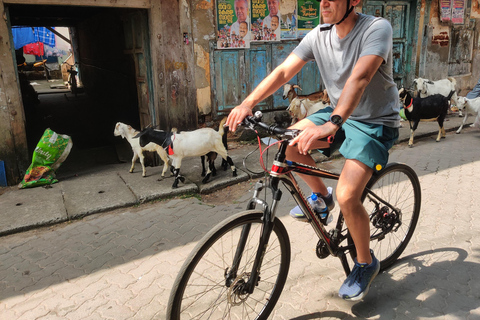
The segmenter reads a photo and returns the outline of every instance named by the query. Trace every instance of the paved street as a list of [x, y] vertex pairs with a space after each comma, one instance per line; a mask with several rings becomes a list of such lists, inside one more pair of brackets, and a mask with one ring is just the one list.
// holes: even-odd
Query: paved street
[[[214, 225], [232, 213], [243, 210], [252, 193], [253, 181], [248, 181], [219, 191], [200, 200], [195, 197], [176, 198], [89, 216], [77, 221], [2, 237], [0, 244], [0, 319], [44, 320], [49, 319], [165, 319], [165, 310], [171, 286], [183, 261], [200, 238]], [[480, 231], [480, 200], [477, 193], [480, 179], [480, 130], [467, 128], [459, 135], [448, 133], [446, 138], [437, 144], [432, 136], [416, 140], [413, 149], [403, 144], [394, 147], [390, 160], [406, 163], [414, 168], [420, 178], [423, 200], [420, 220], [412, 240], [399, 261], [376, 278], [367, 297], [361, 302], [347, 302], [337, 297], [337, 291], [345, 277], [339, 260], [331, 257], [320, 261], [315, 254], [316, 237], [309, 225], [294, 221], [288, 215], [288, 210], [295, 205], [285, 192], [278, 213], [289, 233], [292, 247], [291, 266], [285, 289], [272, 315], [272, 319], [306, 320], [315, 319], [480, 319], [480, 243], [477, 238]], [[335, 160], [324, 165], [335, 170], [341, 169], [342, 160]]]

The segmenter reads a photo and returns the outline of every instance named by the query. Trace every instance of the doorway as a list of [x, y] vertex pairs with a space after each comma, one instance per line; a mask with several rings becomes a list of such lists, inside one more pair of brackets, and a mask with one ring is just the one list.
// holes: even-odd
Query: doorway
[[[84, 88], [75, 97], [68, 89], [64, 91], [52, 90], [50, 79], [44, 79], [42, 92], [37, 89], [39, 104], [34, 106], [27, 116], [26, 131], [30, 155], [47, 127], [60, 134], [66, 134], [72, 137], [73, 149], [58, 173], [76, 174], [83, 170], [93, 170], [97, 167], [131, 160], [132, 152], [127, 142], [118, 137], [114, 137], [113, 133], [116, 122], [123, 122], [137, 129], [141, 129], [141, 124], [148, 122], [149, 100], [144, 98], [151, 91], [143, 89], [142, 93], [137, 92], [140, 77], [146, 89], [151, 81], [147, 73], [139, 77], [139, 72], [138, 61], [134, 55], [129, 52], [125, 34], [125, 16], [137, 16], [148, 17], [145, 9], [66, 6], [7, 5], [12, 28], [19, 26], [28, 27], [59, 27], [68, 28], [72, 45], [71, 49], [79, 74], [79, 79]], [[147, 36], [145, 40], [148, 44], [148, 22], [142, 19], [139, 32]], [[150, 58], [148, 47], [143, 47], [142, 56]], [[149, 61], [142, 64], [148, 66]]]

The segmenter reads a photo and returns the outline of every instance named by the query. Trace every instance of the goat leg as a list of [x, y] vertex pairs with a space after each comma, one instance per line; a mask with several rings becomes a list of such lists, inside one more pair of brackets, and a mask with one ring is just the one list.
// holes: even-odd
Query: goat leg
[[226, 171], [228, 167], [228, 162], [224, 159], [222, 157], [222, 162], [221, 166], [222, 166], [224, 171]]
[[201, 175], [203, 177], [205, 177], [206, 173], [205, 162], [205, 157], [203, 154], [201, 157], [202, 170]]
[[463, 128], [463, 127], [465, 124], [467, 120], [468, 116], [468, 112], [466, 112], [463, 120], [462, 123], [456, 132], [456, 134], [459, 134]]
[[139, 154], [138, 157], [139, 157], [142, 168], [142, 176], [145, 177], [146, 177], [146, 171], [144, 163], [144, 158], [143, 154]]
[[178, 182], [180, 181], [184, 182], [185, 180], [185, 178], [179, 175], [180, 169], [175, 168], [173, 171], [174, 173], [174, 182], [172, 186], [172, 188], [177, 188], [178, 186]]
[[227, 157], [226, 161], [227, 161], [231, 168], [233, 173], [233, 177], [236, 177], [237, 175], [237, 171], [232, 159], [228, 156]]
[[131, 173], [135, 172], [134, 171], [135, 163], [138, 158], [137, 154], [135, 152], [132, 159], [132, 162], [131, 167], [129, 171]]

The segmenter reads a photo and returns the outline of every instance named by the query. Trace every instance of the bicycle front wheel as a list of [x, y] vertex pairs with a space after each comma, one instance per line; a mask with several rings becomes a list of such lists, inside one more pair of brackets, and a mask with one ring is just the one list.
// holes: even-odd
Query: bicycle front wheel
[[[206, 234], [193, 250], [182, 267], [173, 286], [167, 309], [167, 319], [171, 320], [186, 319], [267, 319], [278, 299], [284, 286], [287, 277], [290, 261], [290, 243], [286, 229], [279, 219], [275, 218], [274, 225], [259, 271], [259, 277], [253, 292], [249, 294], [240, 289], [249, 280], [263, 229], [262, 212], [257, 210], [251, 210], [239, 213], [223, 221]], [[243, 250], [235, 277], [227, 281], [227, 274], [231, 272], [237, 250], [242, 242], [244, 243]], [[243, 241], [239, 240], [242, 236], [242, 230], [248, 230], [248, 235], [243, 231]]]
[[[381, 265], [381, 270], [388, 268], [403, 253], [413, 234], [420, 214], [421, 198], [421, 187], [417, 176], [414, 170], [405, 164], [395, 163], [391, 163], [379, 172], [373, 175], [366, 187], [386, 203], [383, 203], [365, 191], [362, 200], [371, 222], [370, 229], [370, 246]], [[353, 259], [356, 255], [356, 251], [352, 250], [351, 252]], [[348, 239], [349, 243], [353, 243], [349, 234]]]

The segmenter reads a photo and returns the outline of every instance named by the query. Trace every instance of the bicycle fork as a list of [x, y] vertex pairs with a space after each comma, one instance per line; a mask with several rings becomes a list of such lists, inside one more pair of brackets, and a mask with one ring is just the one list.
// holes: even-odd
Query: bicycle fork
[[[260, 279], [261, 267], [267, 249], [270, 236], [273, 230], [276, 208], [282, 194], [281, 190], [272, 188], [273, 194], [273, 199], [272, 208], [271, 210], [265, 201], [258, 198], [258, 193], [268, 185], [260, 181], [256, 183], [254, 195], [247, 206], [247, 210], [254, 210], [259, 203], [263, 208], [263, 222], [256, 254], [250, 274], [247, 282], [243, 282], [236, 288], [234, 288], [237, 294], [249, 294], [253, 293], [255, 287]], [[238, 269], [245, 247], [251, 227], [252, 225], [248, 224], [243, 227], [235, 254], [231, 268], [225, 273], [226, 286], [230, 287], [237, 278]]]

